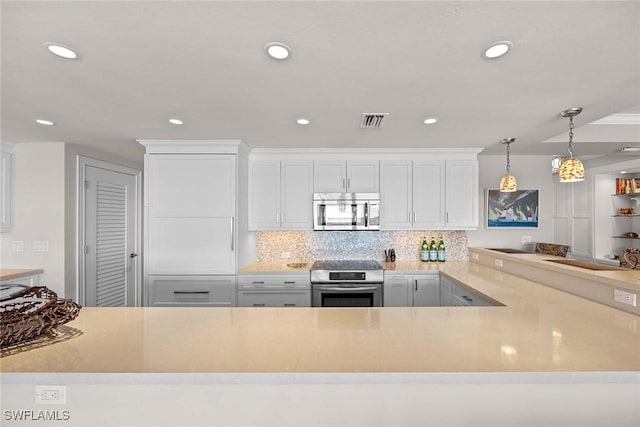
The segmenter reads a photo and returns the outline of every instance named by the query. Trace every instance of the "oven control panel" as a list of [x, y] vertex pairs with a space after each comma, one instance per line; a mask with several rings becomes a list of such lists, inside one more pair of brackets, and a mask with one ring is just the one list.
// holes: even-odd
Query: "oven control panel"
[[329, 280], [334, 281], [366, 281], [366, 273], [364, 272], [340, 271], [338, 272], [329, 272]]

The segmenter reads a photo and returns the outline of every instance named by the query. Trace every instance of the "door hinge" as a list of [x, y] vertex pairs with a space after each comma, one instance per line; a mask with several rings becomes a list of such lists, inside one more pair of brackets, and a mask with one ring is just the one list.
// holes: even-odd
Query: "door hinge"
[[84, 247], [84, 254], [88, 254], [89, 252], [89, 248], [86, 244]]
[[84, 182], [84, 188], [87, 189], [89, 188], [89, 182], [90, 181], [86, 180]]

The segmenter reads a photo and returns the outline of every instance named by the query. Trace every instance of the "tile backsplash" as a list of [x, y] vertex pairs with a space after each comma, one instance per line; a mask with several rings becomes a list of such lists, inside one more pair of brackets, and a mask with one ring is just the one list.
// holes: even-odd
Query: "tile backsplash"
[[282, 253], [289, 253], [291, 260], [361, 259], [384, 260], [384, 251], [391, 248], [395, 249], [397, 261], [415, 261], [420, 259], [420, 248], [423, 237], [427, 237], [429, 243], [432, 237], [438, 241], [441, 235], [445, 243], [447, 260], [468, 260], [467, 241], [466, 231], [286, 231], [262, 231], [256, 233], [256, 261], [282, 261]]

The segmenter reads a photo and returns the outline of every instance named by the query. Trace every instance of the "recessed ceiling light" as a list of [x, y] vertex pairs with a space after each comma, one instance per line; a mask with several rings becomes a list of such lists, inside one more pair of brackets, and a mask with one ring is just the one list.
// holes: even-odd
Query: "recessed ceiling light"
[[297, 123], [301, 125], [308, 125], [310, 122], [310, 120], [306, 118], [300, 118], [296, 120]]
[[184, 122], [182, 120], [174, 118], [170, 118], [172, 119], [169, 119], [169, 122], [174, 125], [182, 125]]
[[623, 152], [636, 152], [640, 151], [640, 147], [636, 146], [627, 146], [629, 147], [624, 147], [620, 150]]
[[283, 60], [289, 57], [291, 53], [290, 48], [286, 45], [282, 43], [278, 42], [272, 42], [265, 45], [265, 49], [268, 55], [274, 59]]
[[44, 43], [43, 45], [52, 53], [60, 57], [67, 59], [77, 59], [78, 55], [75, 51], [68, 47], [57, 43]]
[[51, 126], [55, 125], [55, 123], [51, 121], [44, 119], [35, 119], [36, 122], [41, 125], [47, 126]]
[[433, 124], [437, 122], [439, 120], [436, 118], [426, 118], [423, 123], [428, 125], [429, 124]]
[[625, 170], [618, 172], [621, 174], [626, 174], [629, 172]]
[[492, 44], [483, 52], [482, 56], [486, 59], [495, 59], [504, 55], [513, 47], [513, 43], [509, 41], [500, 41]]

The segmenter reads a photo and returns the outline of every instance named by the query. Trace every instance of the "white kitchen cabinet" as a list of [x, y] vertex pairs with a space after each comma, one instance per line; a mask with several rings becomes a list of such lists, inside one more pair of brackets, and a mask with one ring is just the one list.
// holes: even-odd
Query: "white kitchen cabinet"
[[309, 274], [281, 275], [263, 275], [259, 274], [240, 274], [238, 277], [238, 306], [245, 307], [311, 307], [311, 291], [310, 278]]
[[380, 165], [381, 173], [380, 191], [381, 195], [381, 230], [398, 230], [417, 229], [421, 230], [460, 229], [472, 229], [478, 227], [478, 177], [477, 160], [419, 159], [417, 160], [382, 160]]
[[309, 160], [266, 160], [259, 159], [251, 161], [249, 172], [249, 230], [312, 230], [312, 224], [313, 161]]
[[440, 306], [440, 281], [438, 271], [430, 274], [409, 275], [395, 274], [385, 274], [383, 289], [383, 303], [384, 307], [391, 306]]
[[380, 220], [382, 229], [391, 230], [405, 230], [413, 228], [413, 194], [412, 190], [413, 176], [412, 160], [382, 160], [380, 163], [380, 195], [381, 199], [380, 210]]
[[[239, 141], [186, 141], [138, 140], [146, 149], [145, 159], [144, 202], [144, 277], [143, 300], [146, 306], [202, 306], [223, 307], [236, 305], [236, 267], [238, 262], [237, 231], [242, 226], [246, 232], [246, 205], [238, 220], [238, 201], [246, 200], [248, 185], [246, 181], [248, 162], [247, 148]], [[245, 174], [244, 178], [236, 176], [239, 169]]]
[[442, 306], [492, 306], [497, 305], [479, 294], [443, 275], [440, 280], [440, 284], [442, 296]]
[[345, 160], [337, 159], [335, 160], [316, 160], [314, 163], [314, 192], [321, 193], [362, 192], [380, 192], [380, 181], [379, 161], [370, 159], [358, 160]]
[[444, 197], [445, 181], [445, 161], [433, 160], [435, 161], [422, 160], [413, 162], [413, 228], [429, 230], [441, 228], [445, 226], [445, 201]]
[[13, 146], [14, 145], [2, 142], [0, 145], [0, 232], [5, 232], [11, 230], [13, 223], [13, 181]]
[[388, 307], [405, 307], [413, 305], [413, 275], [387, 275], [385, 274], [383, 286], [383, 306]]
[[454, 284], [452, 280], [445, 276], [441, 275], [440, 278], [440, 306], [453, 306], [453, 290]]
[[451, 229], [469, 229], [478, 227], [478, 202], [479, 198], [478, 177], [478, 164], [477, 160], [447, 160], [446, 165], [445, 205], [446, 207], [446, 228]]
[[428, 274], [414, 275], [413, 278], [414, 289], [413, 296], [413, 306], [440, 306], [440, 277], [438, 273], [434, 274]]
[[148, 156], [146, 164], [147, 182], [148, 244], [146, 254], [148, 259], [147, 274], [153, 275], [162, 274], [182, 275], [235, 274], [235, 184], [236, 180], [235, 155], [227, 154], [153, 154]]
[[185, 306], [232, 307], [236, 305], [236, 275], [220, 276], [209, 276], [149, 276], [149, 306], [161, 307], [166, 306]]

